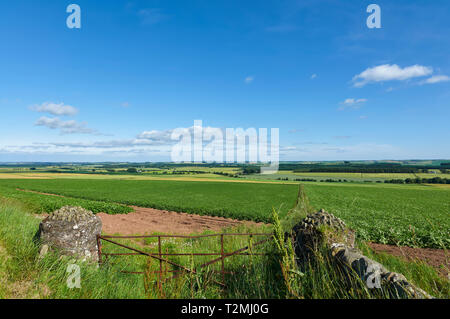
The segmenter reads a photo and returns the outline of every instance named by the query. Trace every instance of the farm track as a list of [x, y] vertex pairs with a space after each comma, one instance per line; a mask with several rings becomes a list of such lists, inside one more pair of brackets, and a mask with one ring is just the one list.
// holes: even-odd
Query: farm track
[[168, 234], [186, 235], [194, 233], [199, 233], [207, 230], [216, 231], [220, 231], [226, 228], [233, 227], [244, 224], [250, 226], [263, 225], [262, 223], [258, 223], [247, 221], [240, 221], [226, 218], [197, 215], [156, 209], [131, 206], [134, 210], [134, 212], [123, 215], [122, 214], [110, 215], [103, 213], [97, 214], [102, 220], [104, 233], [111, 234], [131, 235], [136, 234], [150, 234], [156, 232]]
[[442, 277], [450, 279], [449, 268], [449, 257], [447, 251], [442, 249], [420, 248], [414, 248], [402, 246], [402, 247], [397, 246], [380, 244], [374, 243], [368, 243], [369, 247], [373, 249], [376, 253], [387, 253], [391, 255], [405, 259], [409, 261], [413, 261], [420, 260], [425, 262], [437, 270]]
[[64, 198], [66, 196], [55, 194], [47, 193], [35, 191], [22, 189], [18, 188], [16, 188], [16, 190], [24, 192], [32, 193], [37, 194], [49, 196], [52, 196]]
[[[185, 235], [202, 232], [207, 230], [216, 231], [220, 231], [224, 229], [244, 224], [250, 226], [264, 225], [263, 223], [259, 223], [248, 221], [243, 221], [227, 218], [207, 216], [169, 211], [135, 206], [130, 206], [135, 211], [127, 214], [118, 214], [112, 215], [104, 213], [96, 214], [101, 218], [103, 226], [103, 231], [105, 234], [136, 235], [150, 234], [155, 232], [168, 234]], [[66, 197], [61, 195], [21, 189], [16, 190], [49, 196]]]

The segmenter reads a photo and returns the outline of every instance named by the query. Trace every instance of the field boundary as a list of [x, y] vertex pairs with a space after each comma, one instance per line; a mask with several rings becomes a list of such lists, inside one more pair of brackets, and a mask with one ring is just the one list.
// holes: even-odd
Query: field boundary
[[[240, 225], [256, 226], [269, 225], [268, 223], [256, 222], [249, 220], [243, 220], [232, 218], [218, 216], [204, 215], [179, 211], [174, 211], [149, 207], [143, 207], [132, 205], [128, 205], [116, 202], [107, 202], [49, 193], [31, 190], [16, 188], [17, 191], [39, 195], [78, 200], [76, 199], [106, 203], [129, 207], [132, 211], [125, 213], [111, 214], [104, 212], [98, 212], [97, 214], [102, 220], [105, 233], [110, 234], [132, 235], [139, 234], [144, 234], [157, 232], [162, 233], [171, 233], [179, 235], [181, 234], [186, 235], [206, 231], [222, 231], [223, 229]], [[168, 221], [170, 219], [171, 229], [168, 229]]]
[[[212, 279], [212, 281], [222, 287], [226, 288], [225, 279], [226, 274], [231, 274], [225, 270], [225, 259], [235, 256], [256, 256], [269, 255], [266, 253], [253, 252], [253, 248], [261, 245], [273, 239], [273, 233], [215, 233], [217, 234], [195, 235], [154, 235], [132, 236], [121, 236], [97, 235], [98, 259], [99, 266], [101, 266], [110, 256], [145, 256], [159, 261], [159, 271], [126, 271], [122, 270], [123, 273], [144, 275], [148, 278], [152, 274], [157, 274], [157, 281], [155, 282], [161, 293], [163, 285], [169, 281], [180, 277], [186, 274], [198, 274], [199, 270], [220, 262], [221, 266], [219, 272], [222, 277], [222, 281]], [[162, 252], [162, 238], [168, 239], [172, 238], [193, 239], [210, 238], [217, 237], [220, 239], [220, 252], [214, 253], [179, 253], [175, 252], [169, 253]], [[157, 243], [158, 253], [146, 252], [140, 249], [134, 248], [116, 241], [118, 239], [149, 239], [152, 238], [157, 238]], [[167, 256], [190, 256], [194, 259], [199, 256], [210, 256], [215, 258], [203, 263], [199, 267], [190, 268], [165, 258]], [[225, 236], [234, 237], [240, 237], [245, 236], [249, 237], [249, 245], [230, 252], [225, 252], [224, 245], [224, 240]], [[131, 251], [126, 253], [104, 252], [102, 246], [102, 240], [106, 242]], [[268, 237], [264, 239], [252, 243], [252, 239], [257, 236]], [[180, 270], [167, 270], [167, 265], [174, 266]], [[168, 276], [169, 272], [174, 275]]]

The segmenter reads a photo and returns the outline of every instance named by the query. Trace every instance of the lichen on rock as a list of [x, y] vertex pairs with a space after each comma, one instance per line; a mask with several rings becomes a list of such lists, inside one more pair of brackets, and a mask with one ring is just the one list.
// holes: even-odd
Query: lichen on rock
[[314, 214], [310, 214], [293, 227], [294, 245], [297, 256], [308, 257], [315, 251], [325, 244], [330, 246], [336, 243], [342, 243], [348, 245], [346, 246], [354, 247], [355, 239], [355, 232], [346, 226], [346, 224], [339, 218], [322, 209]]
[[39, 237], [43, 248], [47, 245], [50, 248], [55, 249], [63, 255], [78, 257], [87, 260], [98, 260], [98, 255], [97, 236], [101, 234], [102, 226], [101, 219], [90, 211], [81, 207], [65, 206], [51, 213], [51, 214], [40, 223], [38, 238]]
[[69, 221], [69, 222], [74, 221], [78, 221], [87, 220], [91, 218], [96, 217], [95, 216], [92, 212], [81, 207], [65, 206], [49, 214], [48, 218], [52, 220]]

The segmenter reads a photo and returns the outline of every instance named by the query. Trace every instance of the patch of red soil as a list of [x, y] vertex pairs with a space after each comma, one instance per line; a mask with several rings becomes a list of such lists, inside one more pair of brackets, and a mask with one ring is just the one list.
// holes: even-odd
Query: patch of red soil
[[263, 225], [262, 223], [258, 223], [247, 221], [241, 221], [219, 217], [204, 216], [177, 212], [132, 206], [135, 211], [127, 214], [121, 214], [111, 215], [103, 213], [96, 214], [101, 218], [103, 225], [103, 232], [106, 234], [137, 235], [149, 234], [155, 232], [170, 234], [185, 235], [202, 232], [206, 230], [219, 231], [225, 228], [231, 227], [243, 224], [251, 226]]
[[369, 247], [370, 247], [376, 252], [384, 252], [392, 255], [398, 257], [402, 258], [409, 261], [415, 261], [419, 260], [425, 262], [437, 270], [443, 277], [450, 278], [448, 270], [449, 264], [449, 257], [446, 251], [442, 249], [420, 248], [414, 248], [402, 246], [398, 246], [386, 245], [374, 243], [368, 243]]
[[35, 191], [22, 189], [18, 188], [16, 188], [16, 190], [24, 192], [39, 194], [43, 195], [59, 197], [64, 197], [64, 196], [56, 194], [47, 193]]

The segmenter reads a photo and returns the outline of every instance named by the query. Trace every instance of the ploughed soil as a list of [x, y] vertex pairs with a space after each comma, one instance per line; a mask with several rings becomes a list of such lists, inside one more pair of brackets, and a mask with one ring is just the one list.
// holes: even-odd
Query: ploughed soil
[[103, 232], [107, 234], [119, 234], [123, 235], [142, 234], [157, 232], [169, 234], [186, 235], [206, 231], [204, 230], [220, 231], [225, 228], [231, 227], [243, 224], [248, 225], [264, 225], [261, 223], [257, 223], [249, 221], [241, 221], [227, 218], [206, 216], [169, 211], [150, 208], [131, 206], [135, 211], [127, 214], [121, 214], [111, 215], [103, 213], [96, 214], [101, 218], [103, 225]]
[[369, 247], [379, 253], [384, 252], [394, 256], [403, 258], [409, 261], [413, 261], [420, 260], [425, 262], [437, 270], [443, 277], [450, 278], [448, 273], [449, 261], [449, 257], [445, 250], [441, 249], [421, 248], [414, 248], [402, 246], [396, 246], [373, 243], [368, 243]]

